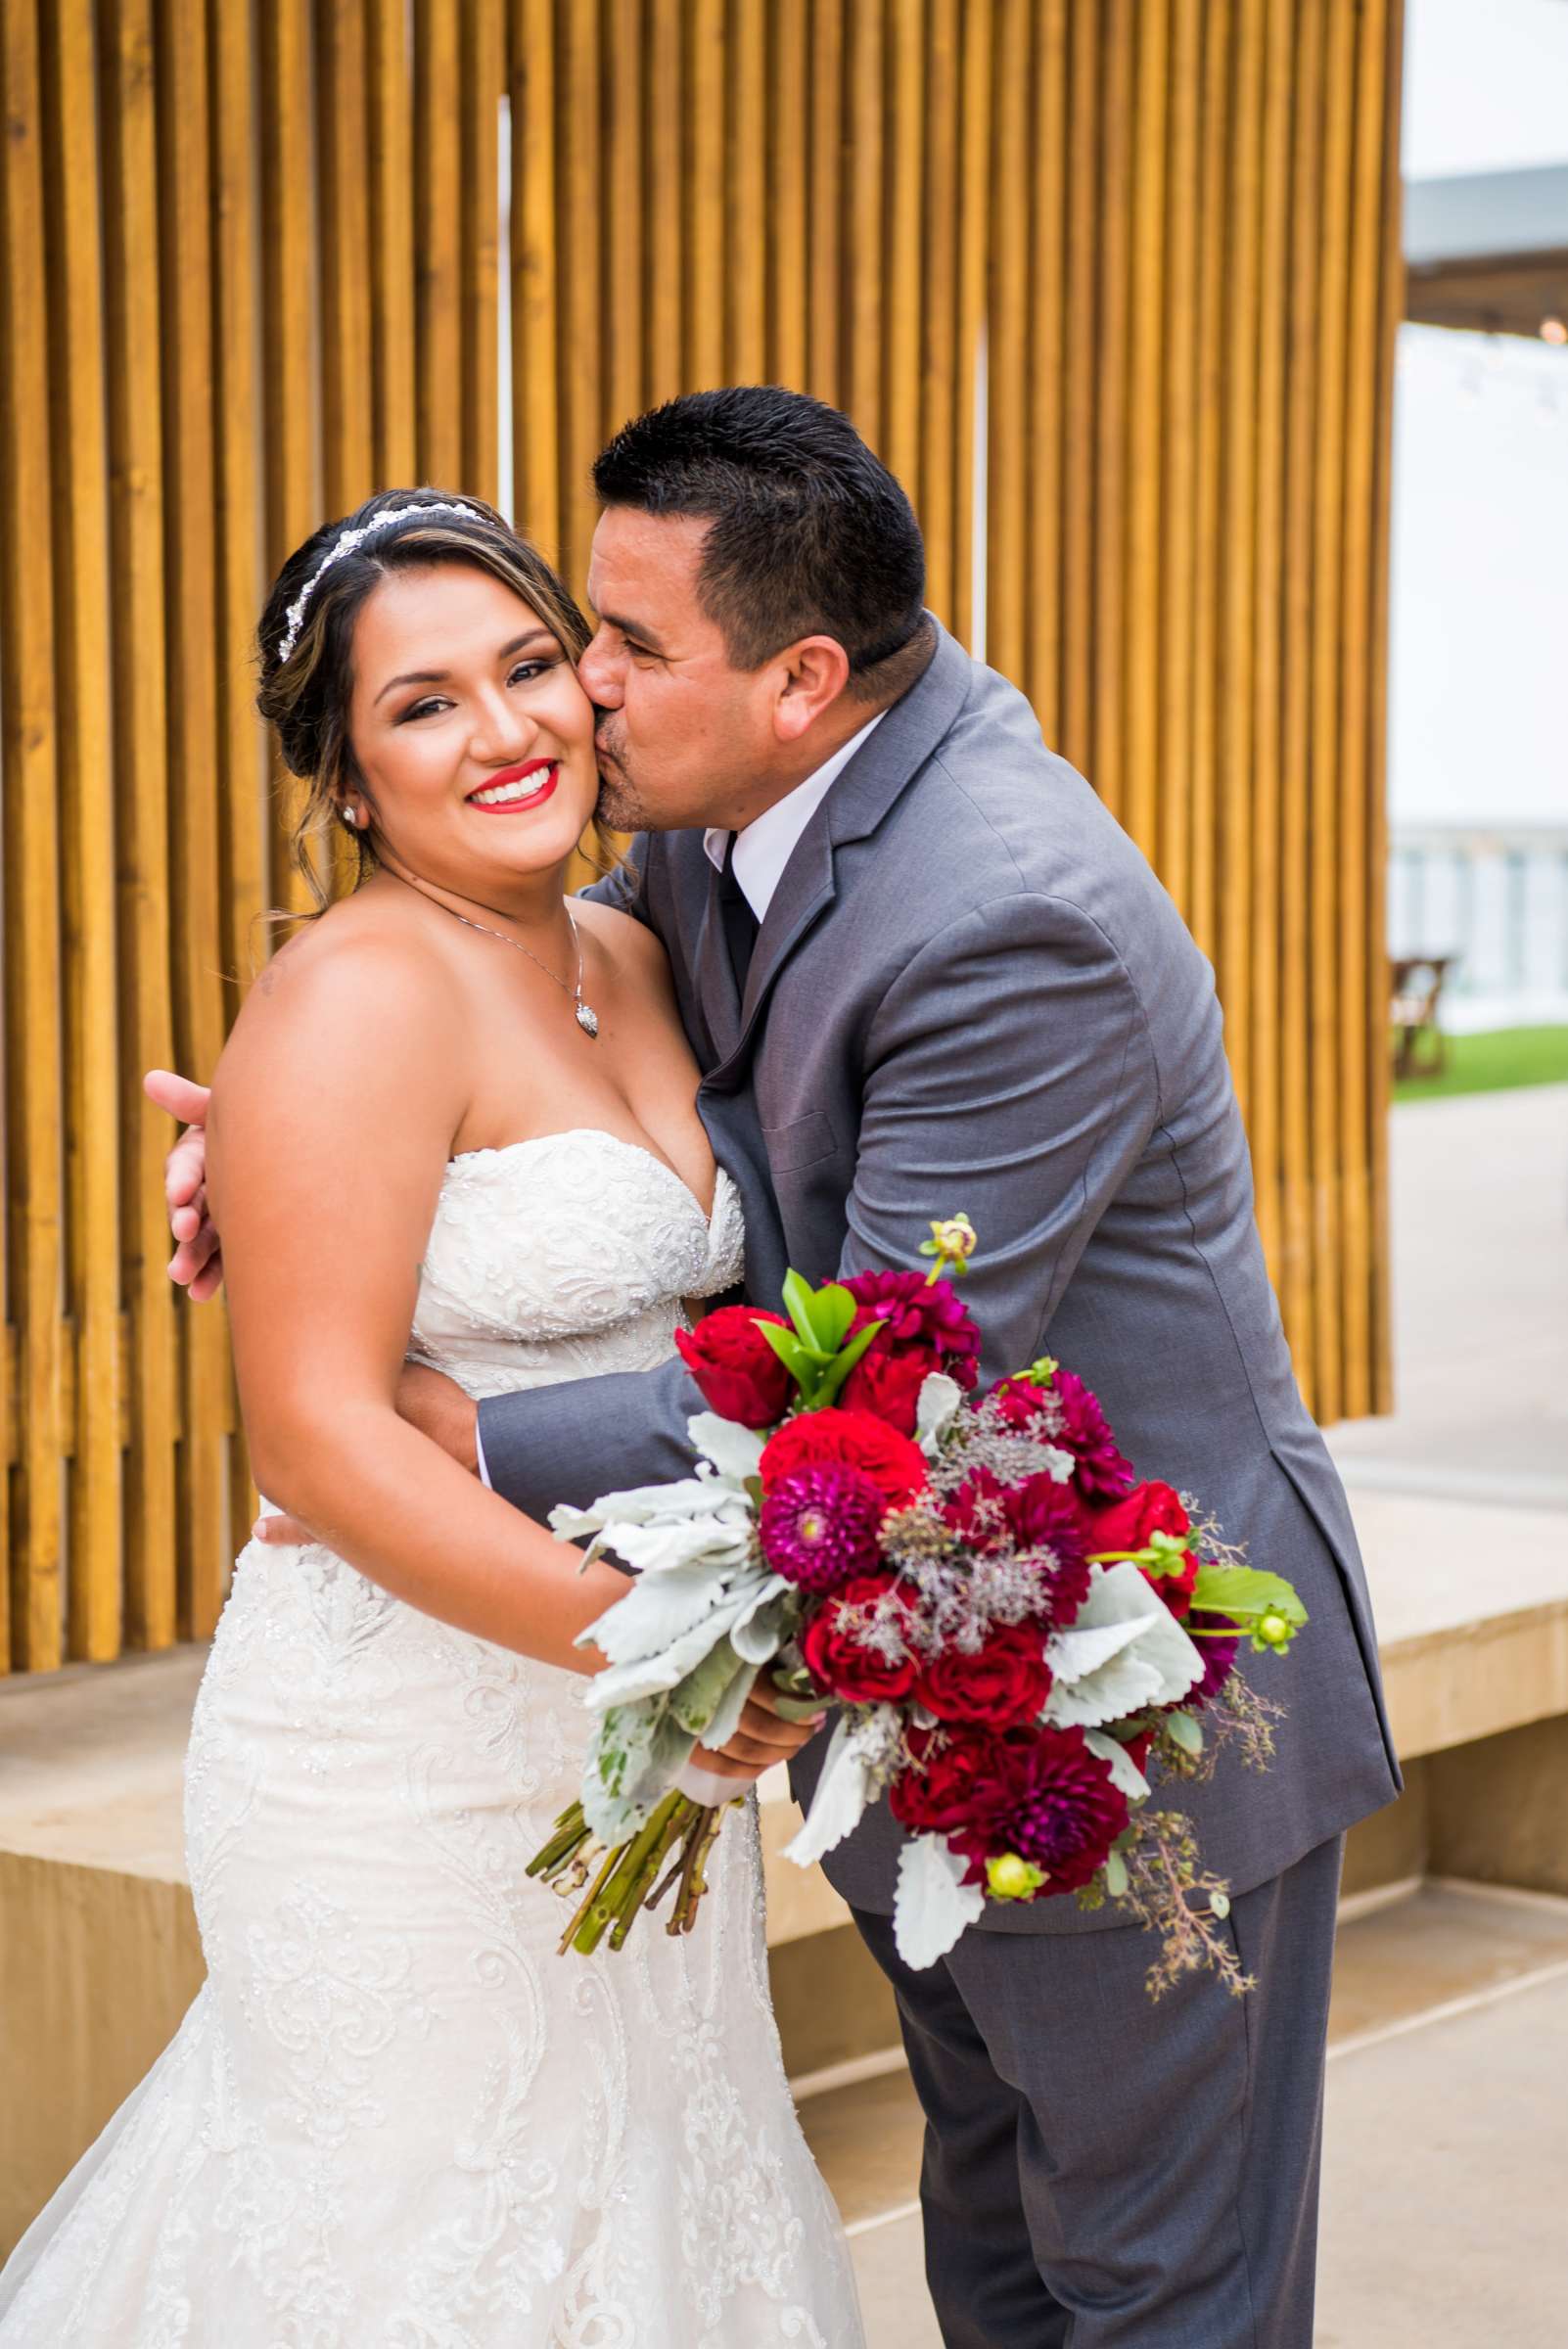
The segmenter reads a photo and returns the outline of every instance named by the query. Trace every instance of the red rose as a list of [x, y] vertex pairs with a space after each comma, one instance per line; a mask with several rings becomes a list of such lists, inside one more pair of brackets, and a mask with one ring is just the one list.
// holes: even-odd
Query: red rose
[[779, 1314], [755, 1313], [749, 1306], [720, 1308], [705, 1316], [694, 1332], [675, 1331], [675, 1345], [711, 1408], [723, 1418], [758, 1430], [774, 1425], [784, 1414], [795, 1389], [790, 1375], [757, 1325], [760, 1321], [787, 1328]]
[[913, 1686], [917, 1670], [917, 1659], [905, 1649], [891, 1660], [866, 1644], [863, 1629], [846, 1622], [846, 1610], [865, 1611], [895, 1588], [895, 1578], [886, 1574], [853, 1578], [820, 1607], [802, 1635], [801, 1645], [805, 1665], [818, 1686], [828, 1693], [850, 1703], [895, 1701], [907, 1696]]
[[867, 1411], [828, 1408], [805, 1413], [785, 1423], [770, 1440], [761, 1453], [760, 1472], [764, 1491], [802, 1467], [839, 1461], [861, 1470], [877, 1485], [890, 1508], [901, 1505], [927, 1483], [926, 1462], [916, 1446], [906, 1437]]
[[920, 1672], [913, 1693], [941, 1721], [983, 1723], [999, 1731], [1037, 1720], [1049, 1694], [1053, 1679], [1044, 1657], [1044, 1635], [1038, 1625], [996, 1626], [980, 1650], [968, 1656], [949, 1651], [930, 1659]]
[[1155, 1530], [1177, 1536], [1190, 1530], [1190, 1520], [1176, 1493], [1168, 1484], [1146, 1481], [1121, 1499], [1088, 1511], [1091, 1534], [1091, 1554], [1121, 1550], [1134, 1551], [1146, 1547]]
[[888, 1801], [896, 1819], [911, 1833], [951, 1833], [964, 1827], [972, 1819], [974, 1787], [987, 1762], [988, 1740], [974, 1732], [912, 1730], [907, 1741], [913, 1766], [902, 1771], [890, 1787]]
[[[1190, 1532], [1190, 1519], [1177, 1494], [1166, 1483], [1150, 1482], [1139, 1485], [1123, 1498], [1088, 1512], [1089, 1532], [1087, 1546], [1090, 1556], [1119, 1551], [1137, 1551], [1147, 1547], [1155, 1531], [1177, 1537]], [[1155, 1590], [1173, 1613], [1180, 1617], [1188, 1611], [1200, 1562], [1189, 1550], [1176, 1574], [1144, 1573]]]
[[905, 1436], [912, 1437], [916, 1430], [919, 1396], [927, 1378], [940, 1368], [938, 1358], [921, 1350], [892, 1352], [878, 1344], [863, 1357], [842, 1389], [842, 1404], [846, 1409], [869, 1412]]

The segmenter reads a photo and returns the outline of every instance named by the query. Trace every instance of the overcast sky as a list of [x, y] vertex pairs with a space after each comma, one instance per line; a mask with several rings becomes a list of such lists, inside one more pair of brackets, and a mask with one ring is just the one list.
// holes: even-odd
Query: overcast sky
[[[1406, 326], [1402, 331], [1396, 399], [1390, 791], [1395, 822], [1568, 822], [1568, 745], [1562, 678], [1568, 669], [1568, 348]], [[1407, 178], [1568, 162], [1568, 0], [1408, 0], [1404, 161]]]

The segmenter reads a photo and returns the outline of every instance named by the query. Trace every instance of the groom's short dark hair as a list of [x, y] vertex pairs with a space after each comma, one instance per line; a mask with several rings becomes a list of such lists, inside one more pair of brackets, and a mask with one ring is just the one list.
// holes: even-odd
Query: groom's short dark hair
[[751, 385], [684, 394], [626, 424], [604, 448], [594, 466], [594, 484], [605, 505], [712, 520], [697, 583], [701, 606], [721, 629], [733, 664], [754, 669], [800, 637], [820, 633], [834, 637], [850, 656], [852, 693], [871, 701], [903, 690], [924, 664], [925, 549], [908, 496], [841, 412], [808, 395], [778, 387]]

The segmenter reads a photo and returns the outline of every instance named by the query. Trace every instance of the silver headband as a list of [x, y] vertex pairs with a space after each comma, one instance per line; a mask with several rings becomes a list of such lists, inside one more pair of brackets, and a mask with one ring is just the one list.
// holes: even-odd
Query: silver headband
[[287, 610], [286, 626], [277, 650], [280, 664], [288, 660], [296, 644], [307, 606], [324, 574], [340, 559], [357, 550], [365, 541], [398, 523], [447, 514], [478, 520], [485, 519], [475, 507], [453, 501], [435, 501], [385, 509], [360, 526], [343, 530], [303, 585], [296, 602]]

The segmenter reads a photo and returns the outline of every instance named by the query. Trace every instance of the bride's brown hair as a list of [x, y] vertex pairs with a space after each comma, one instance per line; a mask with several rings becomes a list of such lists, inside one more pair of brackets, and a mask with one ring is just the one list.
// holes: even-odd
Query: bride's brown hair
[[[331, 901], [311, 851], [343, 810], [349, 790], [366, 791], [353, 760], [347, 720], [352, 687], [352, 637], [357, 615], [376, 584], [393, 572], [459, 562], [491, 574], [533, 611], [575, 665], [590, 640], [591, 628], [560, 576], [494, 508], [472, 496], [428, 487], [379, 491], [351, 514], [319, 528], [288, 558], [272, 585], [258, 625], [258, 711], [274, 731], [285, 765], [311, 786], [290, 832], [290, 855], [320, 914]], [[356, 829], [357, 868], [351, 886], [357, 887], [378, 864], [371, 837]], [[616, 860], [613, 837], [593, 820], [594, 860], [608, 871]]]

